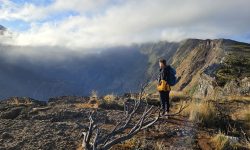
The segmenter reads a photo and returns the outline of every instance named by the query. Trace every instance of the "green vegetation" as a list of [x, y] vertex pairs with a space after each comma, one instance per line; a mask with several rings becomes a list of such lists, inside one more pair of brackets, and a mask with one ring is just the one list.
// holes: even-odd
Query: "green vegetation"
[[250, 52], [250, 44], [243, 43], [239, 42], [235, 42], [231, 43], [225, 44], [225, 49], [227, 49], [228, 51], [232, 51], [239, 52], [237, 51], [246, 52]]
[[242, 50], [240, 51], [229, 51], [226, 55], [223, 62], [222, 66], [216, 70], [215, 75], [218, 83], [220, 86], [224, 86], [227, 82], [232, 80], [234, 79], [248, 77], [250, 76], [250, 69], [249, 71], [250, 65], [250, 52], [246, 52]]
[[193, 95], [198, 88], [198, 87], [199, 86], [197, 82], [196, 84], [192, 86], [192, 87], [189, 91], [189, 95], [192, 96], [193, 96]]

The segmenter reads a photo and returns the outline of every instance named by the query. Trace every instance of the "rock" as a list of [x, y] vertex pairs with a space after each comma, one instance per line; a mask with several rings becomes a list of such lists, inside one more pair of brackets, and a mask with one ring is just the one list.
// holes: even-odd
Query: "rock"
[[3, 132], [2, 135], [2, 139], [8, 139], [13, 138], [13, 136], [7, 132]]
[[231, 145], [234, 145], [239, 143], [239, 138], [238, 137], [228, 136], [227, 136]]
[[15, 108], [13, 108], [2, 113], [0, 117], [0, 118], [5, 119], [14, 119], [19, 116], [23, 108], [19, 107]]
[[233, 80], [227, 83], [224, 87], [224, 91], [228, 94], [230, 93], [232, 95], [240, 95], [238, 96], [243, 95], [250, 96], [250, 78], [246, 77], [244, 79], [240, 80]]
[[217, 99], [222, 99], [227, 96], [249, 96], [250, 92], [250, 78], [246, 77], [241, 80], [232, 80], [224, 85], [224, 87], [221, 87], [216, 84], [216, 82], [215, 78], [213, 78], [207, 75], [203, 74], [200, 78], [197, 86], [195, 89], [193, 96], [196, 97], [200, 98]]

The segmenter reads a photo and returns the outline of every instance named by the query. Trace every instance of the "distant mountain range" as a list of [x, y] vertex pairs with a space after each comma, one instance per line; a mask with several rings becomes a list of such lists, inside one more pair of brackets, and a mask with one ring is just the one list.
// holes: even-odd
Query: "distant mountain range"
[[[173, 65], [177, 70], [177, 74], [180, 78], [179, 83], [172, 89], [182, 91], [194, 96], [205, 97], [223, 96], [232, 94], [241, 95], [249, 95], [250, 73], [250, 44], [235, 41], [227, 39], [204, 40], [196, 39], [188, 39], [180, 42], [169, 42], [163, 41], [155, 43], [150, 43], [138, 44], [130, 46], [124, 46], [109, 48], [101, 51], [84, 54], [82, 52], [69, 50], [58, 47], [45, 47], [13, 46], [0, 44], [0, 99], [12, 96], [28, 96], [37, 99], [46, 100], [50, 97], [62, 95], [89, 95], [92, 90], [96, 90], [101, 95], [112, 93], [117, 94], [122, 94], [125, 92], [134, 92], [138, 91], [139, 83], [158, 72], [158, 59], [162, 57], [166, 59], [168, 63]], [[156, 83], [154, 79], [151, 83], [152, 87], [149, 92], [154, 93]], [[6, 28], [0, 26], [0, 30], [6, 30]]]

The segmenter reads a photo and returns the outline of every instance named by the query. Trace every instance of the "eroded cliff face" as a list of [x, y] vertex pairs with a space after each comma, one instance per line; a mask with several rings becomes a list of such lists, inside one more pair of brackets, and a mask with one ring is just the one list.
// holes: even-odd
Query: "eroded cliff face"
[[188, 40], [177, 50], [176, 54], [173, 59], [173, 66], [176, 66], [177, 72], [177, 76], [181, 77], [180, 81], [179, 82], [174, 88], [176, 90], [186, 91], [190, 91], [192, 87], [196, 85], [199, 80], [200, 75], [205, 71], [205, 69], [213, 64], [220, 62], [222, 57], [224, 54], [224, 52], [221, 46], [222, 41], [220, 40]]
[[191, 92], [191, 93], [194, 97], [206, 99], [215, 99], [213, 100], [222, 99], [226, 99], [231, 98], [236, 99], [242, 97], [246, 97], [250, 96], [250, 78], [248, 77], [246, 77], [242, 79], [231, 80], [231, 81], [227, 83], [222, 87], [217, 84], [216, 79], [212, 77], [205, 74], [202, 74], [199, 79], [199, 83], [195, 86], [193, 88]]
[[[166, 50], [161, 52], [161, 55], [157, 54], [158, 58], [160, 57], [171, 56], [171, 59], [166, 60], [175, 67], [177, 71], [177, 76], [181, 78], [179, 81], [172, 89], [176, 91], [181, 91], [185, 93], [195, 97], [208, 98], [214, 98], [212, 99], [220, 98], [226, 96], [249, 96], [249, 79], [250, 75], [249, 71], [250, 65], [250, 45], [248, 44], [225, 39], [206, 40], [194, 39], [188, 39], [177, 44], [176, 49], [169, 50], [165, 48]], [[152, 70], [157, 70], [158, 64], [156, 63], [150, 66], [154, 66]], [[160, 50], [155, 49], [156, 52]]]
[[187, 41], [189, 46], [191, 41], [195, 46], [189, 48], [185, 48], [185, 50], [179, 49], [176, 54], [173, 60], [173, 65], [177, 66], [177, 76], [181, 77], [180, 81], [175, 87], [176, 90], [180, 90], [189, 94], [195, 97], [214, 99], [222, 98], [230, 96], [249, 96], [250, 90], [249, 66], [250, 58], [250, 45], [248, 44], [227, 40], [221, 39], [223, 40], [209, 40]]

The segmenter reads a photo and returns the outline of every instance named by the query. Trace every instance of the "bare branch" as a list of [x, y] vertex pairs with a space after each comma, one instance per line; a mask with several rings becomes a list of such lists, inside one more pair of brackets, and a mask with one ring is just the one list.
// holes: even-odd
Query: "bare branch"
[[180, 107], [178, 112], [170, 114], [166, 114], [163, 116], [179, 116], [183, 110], [187, 108], [189, 105], [183, 105], [183, 103]]
[[[127, 140], [131, 138], [139, 132], [154, 125], [159, 119], [160, 117], [160, 110], [157, 106], [157, 108], [154, 106], [149, 106], [147, 102], [145, 106], [142, 102], [146, 93], [145, 90], [149, 85], [149, 84], [152, 79], [153, 78], [148, 78], [145, 83], [140, 84], [139, 88], [140, 87], [138, 100], [134, 100], [134, 103], [128, 102], [128, 103], [124, 102], [124, 108], [123, 112], [124, 118], [121, 118], [119, 122], [114, 126], [110, 133], [104, 135], [100, 135], [101, 133], [99, 128], [96, 128], [95, 122], [92, 117], [93, 113], [90, 114], [89, 120], [90, 120], [89, 124], [88, 131], [82, 133], [84, 137], [82, 145], [86, 150], [94, 149], [95, 150], [105, 150], [109, 149], [116, 144], [120, 143]], [[176, 116], [180, 114], [187, 106], [181, 105], [180, 110], [177, 112], [173, 114], [168, 114], [165, 116]], [[141, 112], [140, 114], [139, 109], [140, 108], [144, 109], [142, 113]], [[129, 129], [129, 132], [125, 132], [126, 129]], [[129, 107], [129, 103], [130, 104], [131, 107]], [[131, 93], [130, 96], [132, 95]]]

